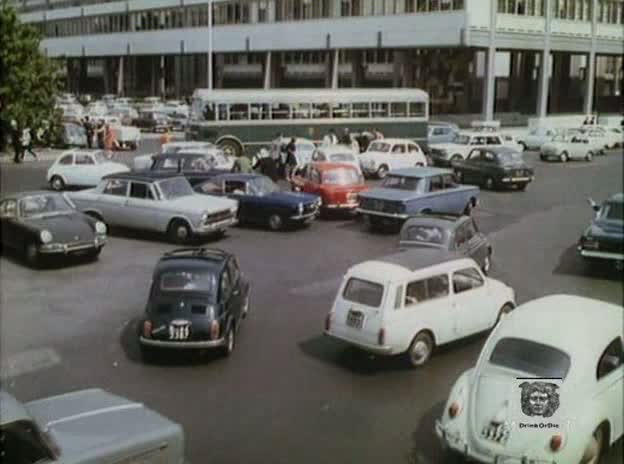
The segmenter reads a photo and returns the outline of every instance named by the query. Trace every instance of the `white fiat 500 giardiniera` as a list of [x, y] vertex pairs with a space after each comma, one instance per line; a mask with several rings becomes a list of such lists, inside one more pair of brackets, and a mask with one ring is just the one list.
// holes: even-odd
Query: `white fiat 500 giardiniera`
[[514, 290], [499, 281], [484, 276], [477, 263], [471, 259], [433, 249], [408, 250], [356, 265], [346, 273], [332, 309], [326, 318], [325, 334], [373, 353], [388, 355], [405, 353], [408, 361], [414, 367], [421, 366], [429, 360], [434, 347], [493, 327], [502, 313], [511, 311], [515, 306]]
[[599, 464], [608, 447], [623, 435], [624, 386], [623, 307], [577, 296], [553, 295], [525, 303], [503, 318], [486, 341], [475, 367], [463, 373], [453, 386], [441, 419], [436, 422], [436, 432], [451, 454], [458, 454], [482, 463]]

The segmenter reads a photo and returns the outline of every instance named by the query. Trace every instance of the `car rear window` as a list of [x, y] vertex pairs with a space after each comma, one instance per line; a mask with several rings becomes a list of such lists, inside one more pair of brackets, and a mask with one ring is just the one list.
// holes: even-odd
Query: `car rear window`
[[160, 287], [162, 291], [190, 291], [206, 293], [216, 295], [217, 291], [217, 278], [214, 273], [205, 271], [171, 271], [163, 273], [160, 279]]
[[378, 307], [380, 306], [383, 294], [383, 285], [365, 280], [356, 278], [350, 278], [343, 292], [343, 298], [346, 300], [372, 307]]
[[527, 373], [537, 377], [546, 378], [563, 379], [567, 376], [571, 362], [569, 355], [562, 351], [554, 347], [529, 340], [509, 337], [498, 341], [490, 357], [490, 363], [496, 365]]
[[404, 236], [400, 239], [403, 241], [410, 241], [427, 243], [439, 245], [445, 243], [446, 237], [446, 232], [440, 227], [429, 225], [409, 225], [405, 231]]

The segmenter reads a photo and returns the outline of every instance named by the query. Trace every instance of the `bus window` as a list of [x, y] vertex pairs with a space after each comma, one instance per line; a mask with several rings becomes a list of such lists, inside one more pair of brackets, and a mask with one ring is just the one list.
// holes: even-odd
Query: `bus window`
[[265, 104], [250, 104], [250, 115], [251, 119], [256, 119], [254, 120], [263, 119], [269, 119], [268, 112], [269, 105]]
[[386, 103], [373, 103], [372, 102], [371, 107], [372, 112], [371, 117], [387, 117], [389, 116], [388, 111], [388, 104]]
[[391, 103], [391, 117], [406, 117], [408, 116], [407, 111], [407, 103], [403, 102], [398, 102], [394, 103]]
[[276, 104], [278, 105], [274, 105], [272, 111], [273, 119], [289, 119], [290, 117], [290, 106], [286, 104]]
[[218, 104], [218, 119], [222, 121], [227, 121], [229, 118], [229, 108], [227, 104]]
[[313, 104], [312, 107], [312, 117], [314, 118], [321, 119], [325, 119], [330, 118], [330, 116], [329, 105], [325, 104]]
[[369, 118], [370, 116], [370, 104], [368, 103], [353, 103], [352, 108], [352, 116], [355, 118]]
[[249, 104], [232, 104], [230, 107], [230, 120], [249, 120]]
[[421, 102], [413, 102], [409, 103], [409, 116], [412, 117], [424, 117], [425, 115], [425, 103]]
[[349, 117], [350, 113], [350, 105], [348, 104], [337, 104], [333, 106], [333, 117], [336, 118], [344, 118]]
[[299, 104], [293, 105], [293, 118], [296, 119], [308, 119], [311, 117], [310, 114], [310, 104], [304, 103], [306, 104]]
[[216, 119], [216, 115], [213, 104], [210, 103], [205, 105], [203, 112], [203, 116], [205, 120], [210, 121], [215, 121]]

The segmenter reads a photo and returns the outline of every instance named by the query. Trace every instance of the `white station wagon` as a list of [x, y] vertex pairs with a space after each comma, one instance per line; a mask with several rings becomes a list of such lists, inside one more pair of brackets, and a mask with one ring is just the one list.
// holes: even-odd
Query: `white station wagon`
[[464, 456], [483, 463], [598, 464], [609, 446], [622, 437], [624, 414], [624, 332], [622, 324], [624, 308], [592, 299], [567, 295], [552, 295], [525, 303], [503, 318], [486, 341], [475, 367], [464, 372], [453, 386], [441, 419], [436, 422], [436, 432], [450, 453]]
[[113, 162], [107, 159], [103, 151], [87, 151], [73, 150], [61, 154], [47, 171], [47, 181], [53, 190], [61, 191], [69, 186], [93, 186], [98, 185], [103, 177], [107, 175], [121, 173], [129, 171], [128, 167], [121, 163]]
[[486, 330], [494, 326], [502, 313], [511, 311], [515, 306], [515, 295], [513, 289], [498, 281], [485, 276], [474, 260], [436, 250], [408, 250], [356, 265], [347, 272], [325, 324], [325, 334], [373, 353], [385, 355], [405, 354], [409, 363], [415, 367], [425, 364], [431, 356], [434, 347]]
[[364, 153], [360, 154], [359, 158], [362, 170], [365, 174], [383, 179], [389, 171], [418, 166], [427, 166], [427, 158], [418, 144], [409, 139], [387, 138], [372, 142]]

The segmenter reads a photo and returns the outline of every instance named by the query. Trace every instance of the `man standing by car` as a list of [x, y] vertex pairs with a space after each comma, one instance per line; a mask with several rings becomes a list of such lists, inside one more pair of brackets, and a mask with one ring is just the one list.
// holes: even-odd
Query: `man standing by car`
[[18, 124], [16, 120], [11, 120], [11, 139], [14, 150], [14, 163], [21, 163], [23, 156], [23, 149], [21, 137], [21, 132]]
[[325, 135], [323, 139], [323, 145], [335, 145], [339, 142], [334, 129], [330, 129], [328, 134]]
[[85, 130], [87, 142], [87, 146], [90, 150], [92, 148], [93, 142], [94, 129], [92, 124], [90, 120], [89, 121], [89, 116], [86, 116], [83, 123], [83, 126]]
[[286, 147], [285, 176], [286, 180], [290, 180], [291, 175], [297, 165], [296, 150], [296, 140], [293, 136], [290, 141]]

